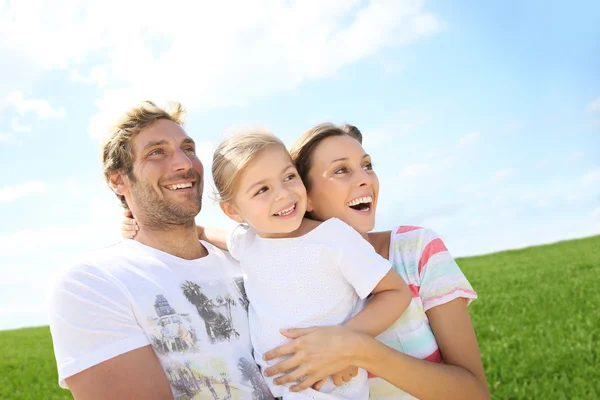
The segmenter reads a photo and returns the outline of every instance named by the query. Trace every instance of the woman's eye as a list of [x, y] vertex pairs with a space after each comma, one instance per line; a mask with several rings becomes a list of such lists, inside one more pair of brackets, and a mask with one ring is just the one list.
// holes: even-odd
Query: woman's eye
[[342, 167], [337, 169], [334, 171], [334, 174], [342, 174], [348, 172], [348, 169], [346, 167]]
[[372, 163], [368, 163], [366, 164], [362, 167], [366, 170], [373, 170], [373, 165]]

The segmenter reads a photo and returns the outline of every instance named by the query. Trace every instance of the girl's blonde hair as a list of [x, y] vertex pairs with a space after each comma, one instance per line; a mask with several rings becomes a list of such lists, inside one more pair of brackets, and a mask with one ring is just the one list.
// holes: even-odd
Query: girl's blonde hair
[[264, 130], [251, 130], [236, 134], [222, 141], [214, 152], [212, 167], [212, 174], [216, 190], [215, 196], [218, 201], [223, 202], [229, 202], [234, 198], [240, 176], [249, 163], [252, 162], [261, 151], [273, 145], [279, 146], [287, 152], [285, 145], [281, 140], [269, 132]]

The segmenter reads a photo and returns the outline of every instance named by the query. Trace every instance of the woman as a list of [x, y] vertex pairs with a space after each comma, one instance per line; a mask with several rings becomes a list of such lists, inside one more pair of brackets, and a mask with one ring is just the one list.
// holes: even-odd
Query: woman
[[[408, 309], [399, 320], [376, 340], [339, 326], [301, 329], [282, 331], [292, 341], [269, 352], [265, 356], [271, 358], [293, 355], [264, 372], [270, 376], [292, 371], [274, 380], [280, 384], [301, 381], [294, 387], [299, 390], [321, 383], [327, 376], [351, 366], [366, 369], [372, 376], [370, 383], [371, 399], [488, 399], [489, 394], [476, 337], [467, 309], [468, 303], [476, 298], [476, 294], [437, 235], [427, 229], [401, 225], [391, 231], [370, 233], [375, 224], [375, 214], [379, 191], [379, 183], [370, 158], [364, 151], [360, 131], [352, 126], [339, 127], [331, 124], [321, 124], [304, 133], [294, 144], [290, 151], [299, 173], [307, 188], [312, 218], [322, 221], [336, 216], [359, 231], [382, 256], [388, 258], [413, 291], [413, 299]], [[128, 236], [132, 230], [124, 228], [124, 235]]]

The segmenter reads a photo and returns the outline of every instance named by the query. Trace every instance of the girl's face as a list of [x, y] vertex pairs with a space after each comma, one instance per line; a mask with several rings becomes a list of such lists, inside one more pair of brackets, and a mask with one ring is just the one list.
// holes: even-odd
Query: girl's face
[[361, 233], [366, 233], [372, 230], [375, 224], [375, 213], [379, 190], [379, 182], [377, 176], [373, 170], [370, 157], [359, 142], [350, 136], [331, 136], [321, 141], [312, 154], [312, 163], [308, 175], [310, 186], [308, 194], [309, 208], [314, 219], [323, 220], [335, 217], [345, 222]]
[[272, 237], [285, 236], [299, 228], [307, 208], [307, 196], [305, 187], [296, 170], [286, 149], [280, 146], [273, 145], [264, 149], [252, 160], [241, 174], [233, 201], [222, 206], [226, 214], [231, 218], [239, 222], [246, 221], [261, 237]]

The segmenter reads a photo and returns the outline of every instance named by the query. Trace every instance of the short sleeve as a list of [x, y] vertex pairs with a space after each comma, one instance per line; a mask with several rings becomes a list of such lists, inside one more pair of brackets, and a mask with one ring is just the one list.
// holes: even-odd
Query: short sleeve
[[229, 231], [227, 235], [226, 242], [227, 247], [230, 254], [233, 258], [239, 261], [245, 252], [253, 242], [255, 240], [256, 234], [254, 230], [247, 225], [243, 224], [239, 224]]
[[366, 298], [390, 270], [392, 266], [390, 262], [378, 254], [369, 242], [362, 237], [358, 232], [348, 225], [340, 220], [336, 220], [334, 234], [338, 237], [339, 249], [339, 264], [343, 275], [354, 288], [361, 299]]
[[418, 264], [418, 272], [420, 279], [420, 288], [419, 292], [423, 303], [424, 311], [428, 310], [439, 305], [447, 303], [457, 298], [464, 298], [468, 300], [468, 304], [477, 298], [477, 294], [446, 247], [442, 240], [437, 234], [430, 230], [424, 229], [422, 237], [422, 249]]
[[125, 291], [97, 268], [88, 265], [78, 264], [56, 277], [50, 288], [49, 316], [50, 326], [58, 370], [60, 386], [66, 388], [65, 379], [93, 366], [122, 354], [150, 344], [147, 337], [137, 322]]

